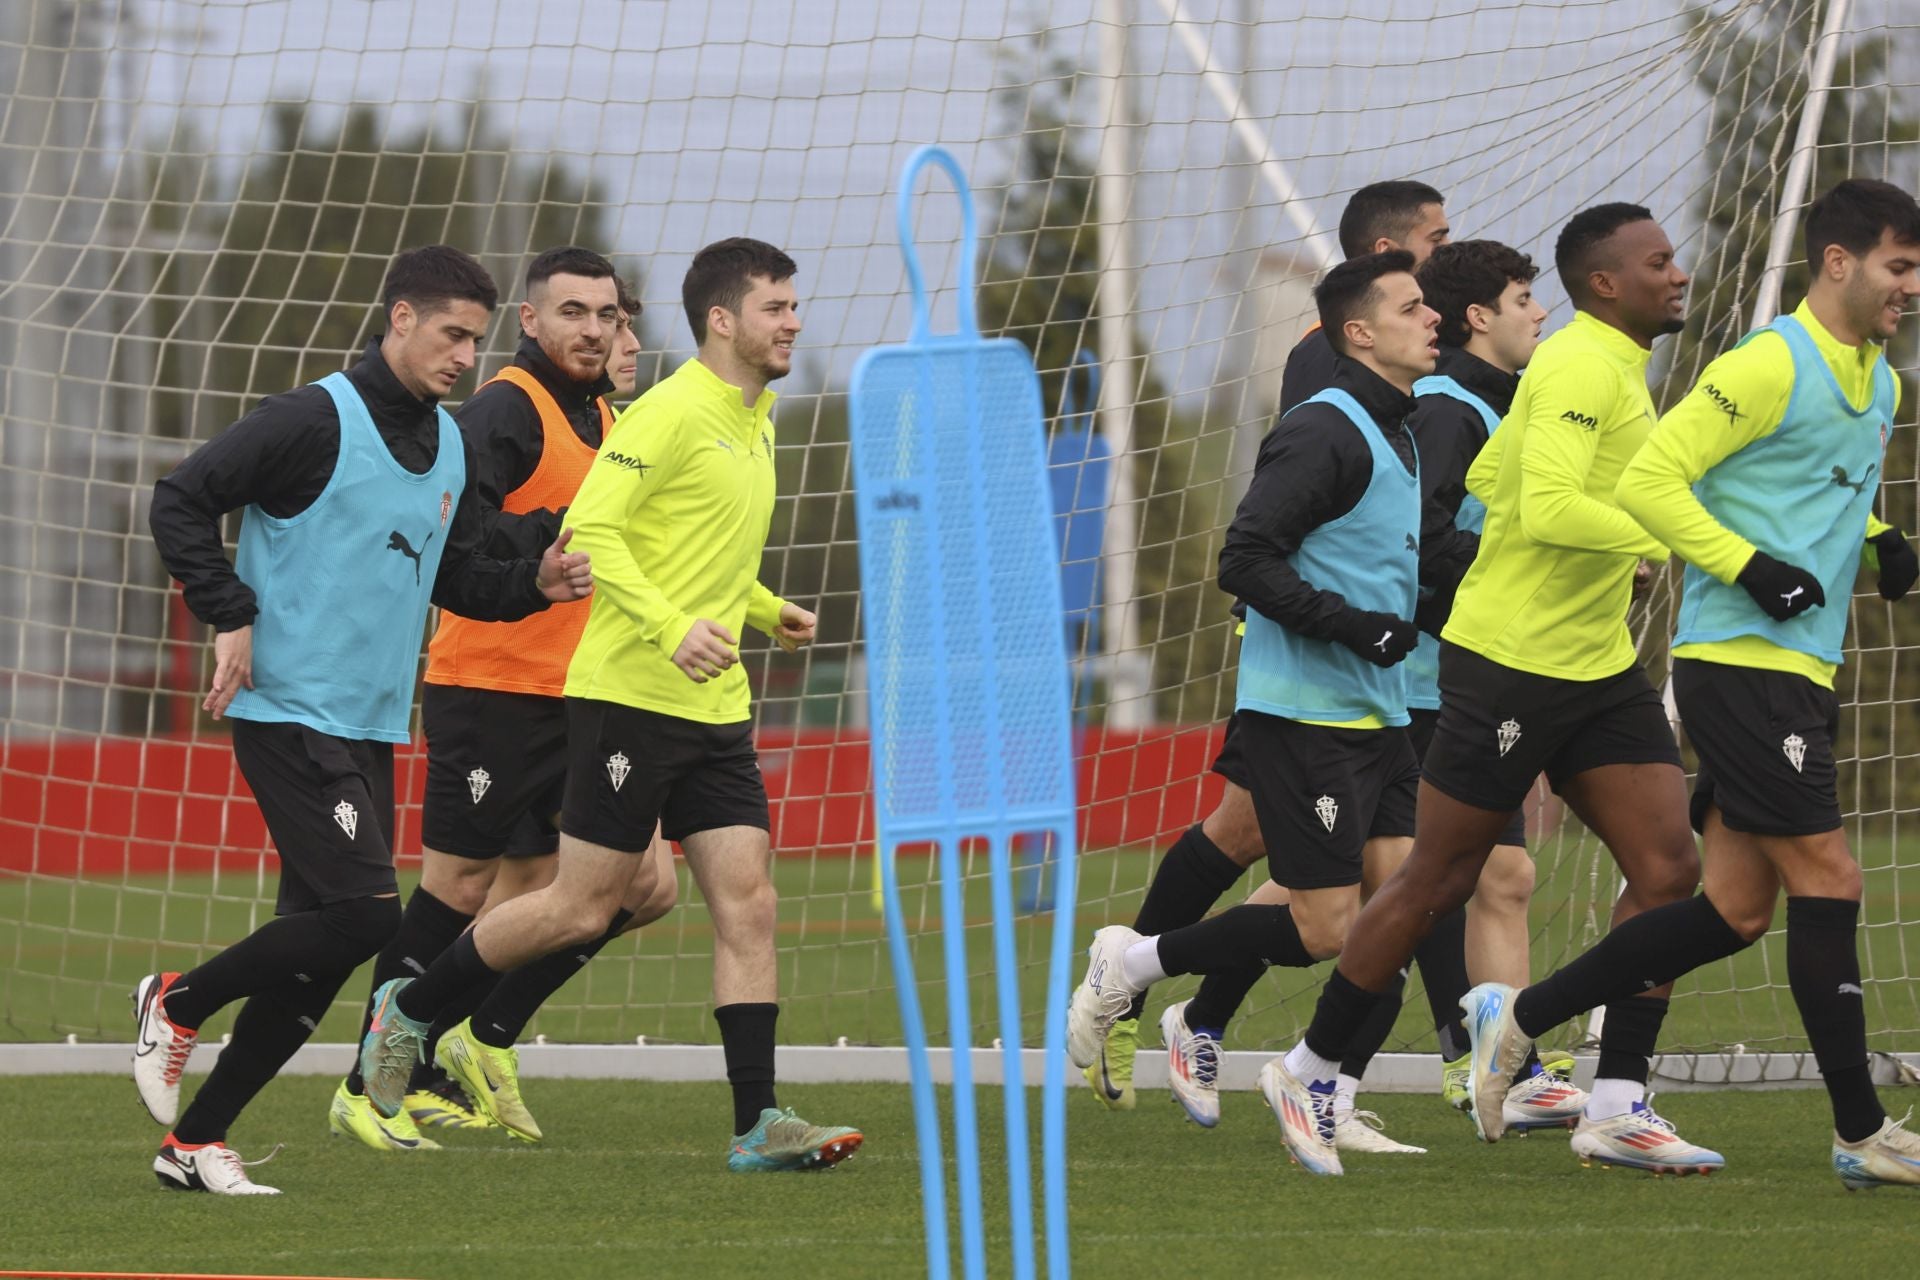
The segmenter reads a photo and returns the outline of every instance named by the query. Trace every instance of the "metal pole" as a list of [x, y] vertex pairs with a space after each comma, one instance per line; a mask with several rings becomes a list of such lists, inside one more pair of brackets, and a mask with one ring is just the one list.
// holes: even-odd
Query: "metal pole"
[[1102, 649], [1108, 682], [1107, 724], [1116, 727], [1140, 727], [1152, 719], [1145, 656], [1141, 654], [1136, 589], [1138, 523], [1141, 517], [1132, 471], [1132, 416], [1138, 392], [1138, 370], [1134, 353], [1131, 310], [1135, 300], [1133, 249], [1128, 225], [1133, 185], [1131, 110], [1123, 82], [1128, 36], [1126, 0], [1101, 0], [1099, 48], [1103, 120], [1095, 194], [1101, 253], [1101, 271], [1096, 297], [1099, 350], [1103, 366], [1097, 424], [1110, 453], [1109, 484], [1102, 553], [1103, 605]]
[[1168, 19], [1171, 31], [1200, 72], [1202, 81], [1225, 112], [1233, 134], [1252, 157], [1285, 218], [1298, 233], [1323, 272], [1343, 259], [1335, 238], [1321, 226], [1293, 180], [1290, 170], [1274, 154], [1265, 133], [1255, 124], [1245, 99], [1231, 75], [1217, 67], [1199, 27], [1186, 16], [1181, 0], [1155, 0]]
[[1791, 255], [1801, 209], [1806, 206], [1817, 141], [1838, 55], [1841, 34], [1846, 30], [1851, 0], [1829, 0], [1824, 19], [1812, 50], [1807, 90], [1787, 174], [1784, 181], [1752, 317], [1753, 328], [1769, 323], [1778, 313], [1784, 275]]

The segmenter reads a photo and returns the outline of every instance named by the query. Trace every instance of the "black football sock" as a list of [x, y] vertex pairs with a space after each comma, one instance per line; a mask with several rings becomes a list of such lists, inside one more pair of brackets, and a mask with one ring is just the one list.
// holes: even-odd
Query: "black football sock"
[[370, 1027], [373, 1012], [372, 995], [390, 979], [423, 975], [432, 961], [466, 930], [474, 917], [454, 910], [422, 887], [417, 887], [409, 898], [397, 932], [376, 958], [367, 1002], [346, 1083], [349, 1093], [364, 1094], [364, 1084], [360, 1070], [358, 1047]]
[[[1205, 834], [1202, 825], [1196, 824], [1184, 832], [1161, 860], [1132, 927], [1146, 937], [1156, 936], [1200, 921], [1224, 893], [1236, 883], [1245, 870], [1230, 859]], [[1126, 1017], [1138, 1018], [1144, 1009], [1145, 993], [1138, 996]]]
[[1406, 977], [1404, 969], [1381, 995], [1340, 1060], [1340, 1074], [1358, 1079], [1363, 1078], [1372, 1059], [1385, 1044], [1395, 1025], [1402, 1006]]
[[444, 1006], [432, 1023], [422, 1049], [422, 1060], [416, 1067], [409, 1091], [429, 1088], [449, 1078], [436, 1061], [437, 1045], [446, 1032], [473, 1015], [507, 975], [490, 972], [485, 979], [465, 989], [454, 999]]
[[1863, 992], [1857, 946], [1858, 901], [1790, 896], [1787, 902], [1787, 965], [1790, 988], [1831, 1100], [1837, 1134], [1846, 1142], [1856, 1142], [1876, 1132], [1887, 1118], [1871, 1079], [1867, 1046]]
[[312, 1034], [351, 972], [342, 972], [328, 979], [312, 974], [309, 981], [292, 980], [252, 995], [244, 1004], [209, 1076], [173, 1128], [173, 1136], [183, 1143], [199, 1144], [224, 1140], [230, 1125]]
[[1439, 919], [1414, 954], [1436, 1031], [1439, 1054], [1444, 1061], [1453, 1061], [1469, 1050], [1460, 1002], [1470, 988], [1465, 956], [1467, 911], [1463, 906]]
[[1536, 1039], [1560, 1024], [1600, 1006], [1609, 1006], [1606, 1029], [1611, 1029], [1614, 1006], [1671, 981], [1711, 961], [1726, 958], [1751, 945], [1728, 925], [1704, 894], [1648, 910], [1616, 926], [1593, 947], [1550, 976], [1520, 992], [1514, 1002], [1514, 1018], [1522, 1033]]
[[431, 1025], [443, 1009], [459, 998], [464, 990], [485, 980], [495, 971], [479, 956], [472, 929], [463, 933], [436, 958], [422, 976], [402, 988], [394, 1000], [397, 1008], [405, 1017]]
[[1383, 992], [1368, 992], [1354, 984], [1336, 967], [1320, 994], [1312, 1020], [1303, 1038], [1309, 1052], [1334, 1063], [1339, 1063], [1381, 1003], [1398, 1003], [1391, 998], [1398, 989], [1398, 974]]
[[734, 1113], [734, 1135], [747, 1135], [759, 1122], [763, 1110], [777, 1107], [775, 1088], [775, 1027], [779, 1007], [773, 1003], [737, 1003], [715, 1008], [714, 1015], [719, 1024], [728, 1080], [732, 1090]]
[[1600, 1042], [1595, 1079], [1626, 1080], [1645, 1085], [1650, 1075], [1650, 1061], [1670, 1003], [1667, 999], [1636, 996], [1607, 1003]]
[[182, 975], [170, 990], [165, 1001], [165, 1015], [182, 1027], [195, 1028], [225, 1005], [291, 981], [338, 973], [344, 978], [387, 943], [399, 923], [400, 911], [396, 898], [361, 898], [330, 904], [313, 910], [274, 917], [239, 942]]
[[1286, 967], [1310, 967], [1315, 961], [1305, 949], [1288, 905], [1243, 904], [1187, 927], [1160, 934], [1156, 944], [1162, 968], [1169, 976], [1191, 973], [1208, 973], [1237, 970], [1261, 961]]
[[567, 947], [504, 975], [485, 1002], [475, 1012], [471, 1022], [473, 1034], [480, 1042], [498, 1048], [512, 1047], [536, 1011], [595, 955], [617, 936], [634, 915], [624, 908], [616, 912], [605, 934], [586, 943]]
[[1205, 1030], [1217, 1040], [1223, 1037], [1224, 1031], [1250, 991], [1267, 969], [1264, 963], [1251, 963], [1205, 975], [1196, 993], [1186, 1006], [1184, 1017], [1190, 1030]]

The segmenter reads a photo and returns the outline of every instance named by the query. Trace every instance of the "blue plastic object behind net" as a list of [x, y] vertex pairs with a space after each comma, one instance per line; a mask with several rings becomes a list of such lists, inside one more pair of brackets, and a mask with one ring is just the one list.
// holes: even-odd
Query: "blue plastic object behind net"
[[[1000, 1037], [1003, 1048], [1011, 1246], [1015, 1277], [1034, 1275], [1035, 1247], [1010, 853], [1015, 835], [1049, 841], [1058, 867], [1044, 1032], [1043, 1171], [1047, 1271], [1056, 1280], [1068, 1275], [1065, 1187], [1065, 1012], [1075, 889], [1075, 810], [1069, 679], [1039, 383], [1026, 348], [1013, 339], [982, 340], [974, 309], [975, 228], [971, 197], [959, 165], [943, 148], [922, 147], [902, 173], [897, 221], [914, 303], [908, 343], [868, 350], [853, 369], [851, 427], [884, 913], [911, 1067], [931, 1276], [946, 1277], [950, 1266], [945, 1170], [922, 1015], [895, 865], [902, 844], [937, 847], [947, 1002], [953, 1055], [954, 1143], [963, 1274], [986, 1275], [979, 1151], [971, 1074], [962, 841], [986, 841]], [[963, 219], [956, 333], [932, 333], [928, 295], [911, 234], [914, 182], [928, 164], [944, 170], [956, 187]]]

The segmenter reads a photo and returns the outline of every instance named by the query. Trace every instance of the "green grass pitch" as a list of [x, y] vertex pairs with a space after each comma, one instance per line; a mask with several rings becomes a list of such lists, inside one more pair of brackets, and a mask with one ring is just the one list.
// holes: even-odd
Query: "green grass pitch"
[[[923, 1271], [918, 1174], [907, 1089], [897, 1086], [788, 1087], [781, 1099], [820, 1121], [862, 1125], [869, 1143], [856, 1159], [824, 1175], [730, 1175], [723, 1169], [729, 1110], [724, 1086], [531, 1080], [528, 1095], [550, 1138], [533, 1148], [492, 1133], [451, 1135], [440, 1153], [376, 1154], [325, 1133], [329, 1081], [309, 1076], [275, 1082], [231, 1135], [248, 1158], [287, 1144], [256, 1176], [286, 1193], [278, 1199], [237, 1201], [165, 1191], [148, 1170], [160, 1133], [139, 1108], [130, 1080], [106, 1077], [0, 1078], [10, 1141], [0, 1268], [428, 1278], [664, 1276], [894, 1277]], [[1143, 1095], [1138, 1112], [1110, 1115], [1081, 1090], [1069, 1100], [1074, 1270], [1083, 1277], [1195, 1275], [1302, 1276], [1802, 1277], [1841, 1274], [1910, 1274], [1920, 1225], [1920, 1192], [1845, 1193], [1827, 1166], [1828, 1121], [1820, 1092], [1667, 1096], [1662, 1105], [1686, 1133], [1727, 1153], [1729, 1169], [1705, 1180], [1581, 1168], [1561, 1136], [1542, 1134], [1481, 1147], [1464, 1120], [1430, 1097], [1371, 1097], [1395, 1136], [1429, 1146], [1426, 1157], [1353, 1156], [1344, 1180], [1316, 1180], [1287, 1165], [1272, 1119], [1255, 1093], [1227, 1094], [1221, 1128], [1207, 1133], [1186, 1123], [1164, 1094]], [[999, 1162], [997, 1090], [981, 1091], [988, 1172]], [[993, 1177], [987, 1199], [995, 1230], [1004, 1233], [1004, 1182]], [[992, 1275], [1010, 1273], [1004, 1254], [994, 1255]]]

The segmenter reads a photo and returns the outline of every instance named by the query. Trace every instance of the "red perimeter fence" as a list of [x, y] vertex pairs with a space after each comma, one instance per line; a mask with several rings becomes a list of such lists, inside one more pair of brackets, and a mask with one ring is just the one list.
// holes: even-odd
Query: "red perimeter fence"
[[[225, 739], [66, 738], [0, 744], [0, 872], [93, 876], [242, 869], [270, 848], [263, 825]], [[1079, 741], [1080, 844], [1091, 849], [1164, 842], [1197, 821], [1218, 800], [1220, 781], [1208, 771], [1222, 733], [1218, 725], [1085, 730]], [[772, 807], [774, 848], [778, 855], [848, 854], [866, 851], [873, 844], [869, 744], [864, 734], [827, 730], [766, 730], [757, 739]], [[395, 848], [402, 863], [419, 857], [419, 806], [426, 772], [423, 747], [415, 744], [396, 749], [396, 787], [400, 808]]]

